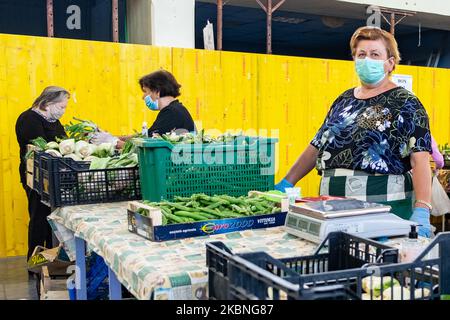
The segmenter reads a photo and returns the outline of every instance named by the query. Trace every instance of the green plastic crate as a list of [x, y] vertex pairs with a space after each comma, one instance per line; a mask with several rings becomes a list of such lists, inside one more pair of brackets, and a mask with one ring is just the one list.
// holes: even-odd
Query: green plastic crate
[[148, 139], [137, 139], [141, 185], [143, 199], [152, 201], [173, 200], [174, 196], [189, 196], [196, 193], [204, 193], [209, 195], [220, 194], [227, 194], [233, 196], [245, 195], [252, 190], [266, 191], [274, 189], [275, 157], [275, 144], [278, 140], [272, 138], [244, 137], [238, 139], [235, 143], [223, 144], [216, 143], [212, 144], [178, 144], [174, 145], [164, 140]]

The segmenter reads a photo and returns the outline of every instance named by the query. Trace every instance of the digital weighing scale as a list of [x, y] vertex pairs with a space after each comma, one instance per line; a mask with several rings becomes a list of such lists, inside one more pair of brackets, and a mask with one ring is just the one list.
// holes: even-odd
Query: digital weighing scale
[[325, 239], [329, 232], [342, 231], [362, 237], [369, 238], [387, 237], [408, 235], [411, 229], [410, 226], [416, 223], [405, 220], [389, 212], [392, 207], [379, 204], [366, 202], [353, 199], [338, 200], [320, 201], [306, 203], [290, 204], [285, 223], [285, 228], [286, 232], [307, 240], [318, 243]]

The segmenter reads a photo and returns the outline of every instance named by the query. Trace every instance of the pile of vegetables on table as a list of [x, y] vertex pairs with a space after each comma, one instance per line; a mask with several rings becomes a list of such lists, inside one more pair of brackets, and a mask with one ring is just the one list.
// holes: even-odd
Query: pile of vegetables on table
[[81, 161], [90, 162], [90, 170], [132, 167], [138, 165], [138, 157], [135, 151], [136, 148], [131, 139], [126, 142], [123, 148], [120, 152], [116, 152], [114, 146], [110, 143], [104, 143], [97, 145], [89, 143], [89, 139], [91, 139], [94, 132], [98, 131], [98, 127], [92, 122], [74, 118], [80, 123], [66, 125], [65, 128], [69, 138], [65, 139], [59, 139], [55, 142], [47, 142], [44, 138], [40, 137], [33, 140], [32, 143], [38, 150], [43, 151], [55, 157], [66, 158], [70, 158], [76, 161]]
[[[281, 200], [265, 195], [253, 197], [234, 197], [226, 195], [218, 195], [210, 196], [203, 194], [195, 194], [189, 197], [175, 197], [173, 202], [162, 201], [158, 202], [142, 201], [148, 206], [161, 209], [163, 221], [163, 225], [194, 222], [214, 219], [235, 218], [246, 217], [256, 215], [261, 215], [282, 212], [278, 204]], [[149, 216], [149, 211], [144, 208], [139, 208], [138, 213], [144, 216]]]
[[224, 134], [214, 137], [205, 133], [203, 129], [201, 132], [195, 133], [191, 132], [178, 134], [174, 131], [161, 135], [156, 133], [152, 135], [152, 138], [166, 141], [172, 144], [198, 144], [202, 143], [206, 144], [213, 143], [229, 143], [240, 142], [244, 145], [246, 143], [245, 136], [241, 133], [235, 134], [228, 132]]

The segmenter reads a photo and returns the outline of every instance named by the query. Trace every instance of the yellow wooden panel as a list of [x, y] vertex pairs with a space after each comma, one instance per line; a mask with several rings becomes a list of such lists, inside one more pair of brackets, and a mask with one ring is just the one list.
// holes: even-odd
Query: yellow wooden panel
[[[331, 104], [342, 92], [357, 85], [358, 81], [352, 61], [344, 61], [281, 56], [171, 48], [62, 39], [54, 39], [0, 34], [0, 159], [0, 257], [26, 254], [27, 247], [27, 232], [28, 216], [25, 195], [19, 181], [18, 169], [19, 161], [14, 126], [18, 115], [31, 105], [33, 101], [46, 85], [59, 85], [68, 89], [72, 95], [67, 113], [61, 121], [66, 124], [74, 116], [93, 120], [103, 128], [115, 134], [127, 134], [135, 130], [140, 131], [142, 121], [153, 122], [157, 114], [148, 110], [143, 101], [138, 79], [144, 75], [161, 68], [172, 71], [182, 86], [180, 99], [190, 111], [199, 127], [219, 133], [229, 130], [242, 130], [248, 134], [278, 137], [276, 181], [282, 178], [311, 140], [322, 123]], [[450, 141], [450, 70], [409, 66], [398, 66], [396, 73], [413, 75], [413, 89], [428, 111], [433, 135], [440, 144]], [[317, 195], [320, 176], [314, 171], [298, 183], [304, 195]]]

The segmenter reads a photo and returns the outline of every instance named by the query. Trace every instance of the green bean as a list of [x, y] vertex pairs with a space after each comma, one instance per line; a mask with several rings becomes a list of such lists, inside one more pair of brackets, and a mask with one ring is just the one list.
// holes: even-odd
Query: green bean
[[228, 201], [226, 202], [223, 200], [219, 200], [221, 201], [217, 201], [216, 203], [211, 204], [208, 206], [206, 207], [209, 209], [213, 209], [219, 207], [228, 203], [229, 203]]
[[234, 204], [233, 205], [232, 203], [231, 208], [241, 213], [245, 213], [248, 211], [238, 205]]
[[159, 203], [155, 202], [152, 202], [145, 200], [144, 199], [143, 204], [145, 204], [149, 206], [155, 207], [159, 206]]
[[220, 213], [220, 216], [224, 218], [234, 218], [245, 217], [245, 215], [243, 215], [230, 211], [224, 211]]
[[210, 213], [202, 212], [195, 211], [197, 212], [194, 212], [209, 219], [216, 219], [216, 216]]
[[242, 201], [233, 197], [226, 195], [219, 195], [221, 196], [216, 196], [217, 198], [228, 201], [229, 203], [236, 204], [240, 204]]
[[191, 197], [187, 197], [175, 196], [174, 199], [175, 201], [180, 202], [187, 202], [193, 199], [189, 198]]
[[273, 207], [271, 212], [274, 213], [281, 212], [281, 208], [280, 208], [276, 206], [274, 207]]
[[137, 211], [137, 213], [143, 216], [148, 217], [149, 213], [150, 212], [146, 209], [142, 208], [138, 208]]
[[224, 204], [229, 205], [230, 203], [231, 202], [227, 200], [219, 197], [218, 196], [215, 196], [211, 197], [211, 199], [212, 201], [217, 203], [218, 202], [222, 202]]
[[198, 213], [196, 213], [185, 211], [178, 211], [174, 213], [174, 214], [181, 217], [185, 217], [194, 219], [198, 221], [207, 220], [208, 220], [208, 218]]
[[164, 213], [170, 214], [172, 213], [171, 209], [167, 208], [169, 207], [164, 206], [160, 206], [161, 211]]
[[268, 214], [268, 212], [266, 211], [257, 211], [252, 214], [254, 215], [261, 215]]
[[173, 214], [167, 214], [167, 216], [166, 214], [167, 218], [178, 223], [182, 223], [186, 221], [180, 217], [177, 216]]
[[267, 208], [263, 206], [259, 203], [258, 202], [254, 202], [253, 205], [254, 206], [256, 207], [258, 211], [262, 211], [267, 210]]
[[171, 203], [165, 202], [162, 204], [178, 209], [182, 211], [191, 211], [191, 212], [195, 210], [192, 208], [187, 207], [179, 204], [177, 203]]
[[197, 208], [198, 211], [200, 211], [208, 213], [214, 215], [218, 212], [212, 209], [206, 208]]

